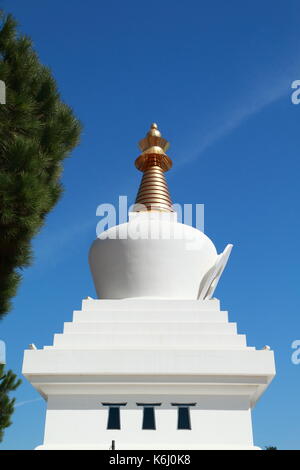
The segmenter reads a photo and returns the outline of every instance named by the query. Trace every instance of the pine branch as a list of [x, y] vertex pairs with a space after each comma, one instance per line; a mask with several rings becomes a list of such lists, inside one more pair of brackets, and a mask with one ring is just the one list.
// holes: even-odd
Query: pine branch
[[1, 235], [0, 252], [0, 318], [11, 309], [11, 299], [16, 293], [21, 280], [21, 271], [32, 263], [31, 239], [41, 230], [47, 215], [53, 208], [62, 194], [62, 187], [60, 179], [62, 163], [79, 141], [81, 126], [70, 107], [61, 101], [56, 83], [49, 69], [42, 64], [32, 46], [31, 38], [18, 34], [16, 21], [12, 15], [2, 15], [2, 24], [0, 24], [0, 79], [5, 82], [7, 105], [0, 105], [0, 231]]

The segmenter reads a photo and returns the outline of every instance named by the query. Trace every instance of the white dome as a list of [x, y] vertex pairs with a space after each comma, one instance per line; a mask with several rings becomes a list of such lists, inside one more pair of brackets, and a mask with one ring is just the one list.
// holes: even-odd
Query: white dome
[[202, 232], [190, 226], [178, 223], [174, 213], [144, 212], [130, 213], [129, 222], [111, 228], [101, 234], [92, 244], [89, 255], [89, 260], [96, 290], [100, 299], [150, 298], [161, 299], [194, 299], [198, 297], [200, 283], [207, 272], [214, 264], [218, 257], [216, 249], [211, 240]]

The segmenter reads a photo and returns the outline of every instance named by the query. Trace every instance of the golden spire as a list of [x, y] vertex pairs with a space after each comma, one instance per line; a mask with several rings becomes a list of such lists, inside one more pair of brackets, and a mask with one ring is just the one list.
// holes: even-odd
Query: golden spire
[[172, 203], [164, 173], [172, 167], [172, 160], [164, 153], [169, 147], [169, 142], [162, 138], [161, 134], [158, 128], [157, 124], [153, 123], [145, 138], [139, 142], [139, 146], [143, 153], [136, 159], [135, 164], [136, 168], [144, 173], [135, 202], [134, 211], [160, 211], [173, 212], [172, 207]]

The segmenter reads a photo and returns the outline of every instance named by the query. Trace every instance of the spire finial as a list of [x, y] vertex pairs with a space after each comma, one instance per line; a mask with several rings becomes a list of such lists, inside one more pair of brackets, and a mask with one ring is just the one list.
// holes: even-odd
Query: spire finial
[[140, 186], [136, 200], [136, 204], [142, 204], [145, 208], [139, 209], [137, 205], [135, 211], [155, 210], [172, 212], [172, 203], [164, 173], [172, 167], [172, 161], [165, 153], [169, 147], [169, 142], [162, 137], [160, 132], [156, 123], [152, 123], [146, 137], [139, 142], [139, 147], [143, 153], [135, 160], [135, 165], [140, 171], [144, 172], [143, 178]]
[[153, 160], [155, 156], [155, 165], [159, 166], [165, 171], [169, 170], [172, 166], [172, 161], [165, 153], [170, 146], [169, 142], [162, 137], [160, 132], [156, 123], [152, 123], [148, 132], [145, 138], [139, 141], [139, 147], [142, 151], [142, 154], [136, 159], [135, 164], [137, 168], [141, 171], [145, 171], [145, 168], [149, 166], [149, 165], [153, 166]]
[[158, 125], [156, 123], [152, 123], [150, 127], [150, 129], [147, 135], [153, 135], [159, 137], [161, 137], [161, 134], [158, 128]]

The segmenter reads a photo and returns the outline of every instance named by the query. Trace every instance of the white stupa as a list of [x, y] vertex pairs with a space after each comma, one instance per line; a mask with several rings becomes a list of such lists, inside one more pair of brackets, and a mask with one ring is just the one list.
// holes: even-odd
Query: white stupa
[[113, 445], [117, 449], [254, 449], [252, 430], [251, 410], [274, 376], [275, 370], [273, 352], [267, 347], [262, 350], [247, 346], [245, 336], [237, 334], [236, 323], [229, 323], [227, 312], [221, 310], [219, 300], [212, 297], [233, 245], [228, 245], [219, 256], [214, 245], [204, 233], [190, 226], [178, 223], [172, 205], [164, 173], [173, 165], [166, 153], [168, 145], [154, 123], [145, 139], [140, 142], [142, 153], [136, 161], [136, 167], [144, 173], [134, 209], [129, 215], [128, 223], [111, 228], [100, 235], [92, 245], [89, 257], [92, 274], [99, 299], [87, 299], [82, 301], [82, 310], [73, 312], [73, 322], [65, 322], [63, 334], [55, 334], [53, 346], [25, 351], [23, 373], [47, 402], [44, 443], [37, 449], [108, 449]]

